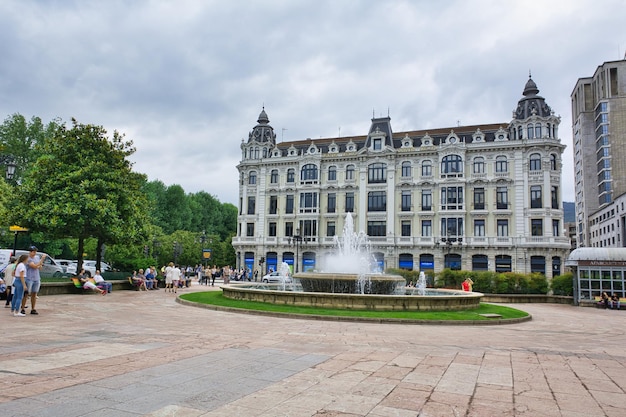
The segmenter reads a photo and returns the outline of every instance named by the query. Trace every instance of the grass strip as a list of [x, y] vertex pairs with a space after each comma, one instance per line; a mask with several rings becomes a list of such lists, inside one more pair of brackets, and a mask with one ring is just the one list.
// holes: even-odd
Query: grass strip
[[504, 319], [522, 318], [528, 316], [528, 312], [504, 306], [483, 303], [476, 309], [449, 311], [388, 311], [354, 310], [334, 309], [311, 307], [281, 305], [252, 301], [245, 301], [235, 300], [224, 297], [221, 291], [210, 291], [206, 292], [198, 292], [180, 295], [182, 299], [193, 302], [224, 307], [271, 312], [326, 316], [355, 317], [390, 319], [429, 320], [472, 321], [494, 320], [480, 315], [483, 314], [499, 314]]

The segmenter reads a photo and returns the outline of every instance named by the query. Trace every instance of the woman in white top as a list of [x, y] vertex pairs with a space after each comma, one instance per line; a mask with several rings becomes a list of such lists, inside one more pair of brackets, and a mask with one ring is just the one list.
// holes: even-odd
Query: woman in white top
[[17, 266], [15, 268], [13, 285], [14, 289], [13, 297], [11, 303], [11, 310], [14, 316], [19, 317], [23, 317], [26, 315], [24, 313], [20, 312], [20, 308], [26, 284], [25, 285], [26, 266], [25, 264], [29, 257], [29, 254], [24, 254], [19, 257], [17, 262]]
[[5, 277], [4, 279], [6, 286], [6, 301], [5, 308], [8, 308], [11, 304], [12, 295], [13, 295], [12, 291], [12, 287], [14, 279], [14, 273], [16, 266], [16, 258], [12, 256], [9, 264], [5, 269], [4, 273]]

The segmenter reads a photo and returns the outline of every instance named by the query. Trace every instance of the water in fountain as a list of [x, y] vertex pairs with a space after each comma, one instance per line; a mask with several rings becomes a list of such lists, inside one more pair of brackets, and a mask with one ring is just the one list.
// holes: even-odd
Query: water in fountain
[[354, 230], [354, 224], [351, 212], [347, 212], [342, 237], [334, 235], [334, 243], [335, 247], [332, 253], [325, 256], [322, 260], [321, 271], [325, 273], [347, 273], [364, 274], [374, 272], [377, 265], [371, 253], [369, 240], [367, 235], [362, 231], [357, 234]]
[[369, 293], [371, 289], [371, 274], [380, 272], [375, 259], [372, 254], [369, 240], [367, 234], [362, 231], [357, 234], [354, 230], [354, 222], [351, 213], [346, 214], [342, 237], [334, 235], [335, 247], [333, 253], [325, 255], [321, 263], [321, 271], [324, 273], [341, 273], [356, 274], [357, 278], [357, 292], [362, 294]]
[[285, 262], [283, 262], [278, 270], [279, 273], [280, 283], [282, 286], [282, 291], [286, 290], [286, 284], [289, 283], [293, 288], [293, 281], [290, 277], [290, 269], [289, 265]]
[[417, 294], [422, 296], [425, 295], [426, 291], [426, 279], [425, 275], [423, 271], [420, 271], [419, 277], [415, 287], [411, 294]]

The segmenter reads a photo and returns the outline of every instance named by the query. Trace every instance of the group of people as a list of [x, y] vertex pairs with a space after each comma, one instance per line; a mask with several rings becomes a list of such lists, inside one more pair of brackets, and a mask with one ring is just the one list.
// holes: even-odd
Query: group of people
[[620, 308], [620, 299], [618, 295], [614, 292], [613, 292], [610, 297], [607, 293], [608, 292], [603, 292], [600, 298], [599, 304], [604, 308], [615, 309], [619, 310]]
[[105, 281], [100, 272], [100, 270], [96, 270], [93, 278], [90, 278], [86, 273], [84, 267], [75, 278], [79, 279], [84, 289], [89, 289], [93, 291], [98, 292], [102, 295], [106, 295], [107, 293], [111, 293], [112, 289], [112, 283]]
[[11, 257], [9, 265], [5, 268], [5, 275], [4, 282], [6, 289], [7, 298], [5, 308], [11, 308], [11, 313], [16, 317], [26, 317], [27, 299], [30, 298], [31, 309], [30, 314], [35, 315], [39, 314], [36, 309], [37, 294], [39, 292], [41, 280], [39, 271], [42, 267], [46, 255], [38, 256], [36, 246], [30, 246], [28, 254], [24, 254], [18, 257]]

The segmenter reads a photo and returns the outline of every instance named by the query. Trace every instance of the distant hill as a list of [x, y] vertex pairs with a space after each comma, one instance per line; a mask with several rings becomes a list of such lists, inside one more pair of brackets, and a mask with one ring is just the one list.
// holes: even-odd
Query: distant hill
[[563, 202], [564, 214], [564, 222], [569, 223], [573, 223], [576, 221], [575, 212], [575, 203], [573, 202]]

